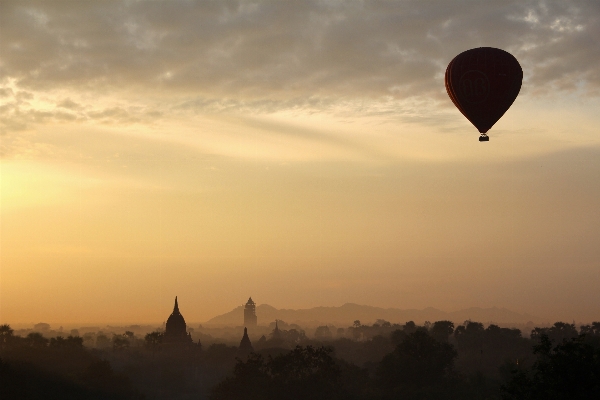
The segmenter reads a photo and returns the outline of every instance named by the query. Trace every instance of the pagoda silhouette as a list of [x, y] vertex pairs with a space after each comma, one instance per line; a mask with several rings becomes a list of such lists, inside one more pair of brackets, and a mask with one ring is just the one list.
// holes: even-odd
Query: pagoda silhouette
[[250, 340], [247, 332], [247, 328], [244, 328], [244, 333], [240, 343], [240, 345], [238, 349], [238, 355], [242, 357], [245, 357], [254, 351], [253, 347]]
[[166, 328], [163, 339], [163, 343], [168, 344], [192, 344], [193, 342], [191, 334], [187, 332], [187, 326], [184, 318], [179, 310], [177, 297], [175, 297], [175, 302], [173, 311], [166, 321]]

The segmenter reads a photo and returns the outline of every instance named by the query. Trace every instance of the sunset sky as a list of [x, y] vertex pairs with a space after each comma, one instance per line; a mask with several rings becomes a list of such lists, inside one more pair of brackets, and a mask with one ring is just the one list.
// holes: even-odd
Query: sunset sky
[[[347, 302], [397, 308], [435, 307], [448, 312], [469, 307], [504, 307], [549, 321], [600, 321], [600, 1], [258, 1], [155, 2], [145, 1], [0, 1], [0, 110], [1, 150], [0, 323], [140, 323], [166, 320], [176, 295], [186, 321], [205, 321], [252, 299], [279, 308], [338, 306]], [[444, 72], [451, 59], [464, 50], [484, 46], [502, 48], [517, 57], [525, 73], [522, 90], [511, 108], [491, 130], [489, 143], [478, 143], [478, 132], [452, 104], [444, 88]]]

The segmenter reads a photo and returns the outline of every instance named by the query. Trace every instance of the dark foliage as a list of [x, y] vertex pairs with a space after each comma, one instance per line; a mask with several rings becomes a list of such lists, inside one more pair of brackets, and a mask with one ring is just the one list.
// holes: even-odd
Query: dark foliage
[[[236, 361], [241, 354], [238, 346], [215, 343], [205, 347], [190, 344], [180, 346], [164, 342], [162, 331], [137, 337], [132, 331], [106, 333], [99, 331], [86, 341], [72, 331], [69, 337], [55, 336], [61, 332], [24, 332], [19, 336], [7, 325], [0, 325], [0, 398], [33, 399], [44, 398], [77, 399], [136, 399], [143, 393], [150, 399], [180, 400], [189, 399], [302, 399], [425, 400], [576, 399], [599, 398], [600, 322], [575, 328], [574, 324], [557, 323], [550, 327], [533, 329], [531, 338], [524, 338], [519, 330], [467, 321], [455, 328], [451, 321], [439, 321], [419, 326], [411, 322], [401, 325], [379, 320], [370, 327], [357, 322], [346, 329], [329, 329], [334, 338], [322, 334], [324, 342], [300, 335], [278, 347], [272, 340], [256, 341], [257, 352]], [[294, 349], [289, 346], [294, 341], [299, 343]]]
[[552, 327], [548, 328], [536, 328], [532, 330], [531, 334], [531, 338], [534, 342], [539, 343], [542, 336], [546, 336], [549, 340], [555, 344], [561, 343], [565, 340], [569, 340], [577, 337], [578, 333], [575, 324], [570, 324], [562, 322], [556, 322]]
[[0, 398], [5, 399], [35, 400], [40, 399], [62, 399], [66, 400], [73, 399], [107, 400], [112, 399], [143, 399], [141, 395], [131, 390], [128, 379], [123, 376], [115, 375], [109, 365], [103, 365], [101, 372], [93, 363], [79, 376], [66, 376], [51, 372], [38, 367], [31, 363], [19, 362], [5, 362], [0, 358]]
[[[233, 376], [228, 378], [214, 389], [212, 396], [213, 400], [246, 399], [283, 399], [345, 399], [350, 397], [342, 378], [342, 368], [332, 356], [333, 349], [325, 347], [315, 348], [311, 346], [302, 347], [298, 346], [288, 353], [274, 357], [270, 357], [266, 360], [259, 354], [251, 354], [246, 361], [239, 360], [235, 367]], [[343, 364], [346, 369], [352, 369], [351, 373], [357, 375], [357, 369], [348, 368], [348, 364]]]
[[453, 334], [454, 330], [454, 323], [450, 321], [436, 321], [432, 326], [430, 330], [430, 334], [437, 340], [441, 342], [448, 342], [448, 338]]
[[128, 377], [114, 372], [109, 362], [102, 359], [83, 347], [83, 338], [76, 336], [45, 338], [39, 333], [30, 333], [25, 338], [13, 335], [12, 329], [7, 325], [0, 326], [2, 358], [0, 364], [0, 398], [5, 399], [136, 399], [142, 396], [134, 390]]
[[433, 392], [445, 393], [452, 377], [453, 365], [457, 354], [452, 345], [437, 341], [424, 330], [418, 328], [414, 333], [410, 334], [399, 344], [393, 352], [384, 357], [377, 371], [378, 379], [386, 396], [393, 397], [401, 393], [410, 394], [419, 397], [418, 393]]
[[600, 348], [596, 348], [590, 344], [585, 342], [585, 334], [571, 339], [565, 339], [559, 344], [554, 347], [551, 339], [543, 333], [539, 338], [539, 344], [533, 349], [538, 358], [531, 369], [513, 369], [511, 378], [502, 388], [502, 398], [506, 400], [526, 399], [531, 400], [587, 400], [600, 398]]
[[457, 368], [467, 375], [481, 373], [494, 378], [499, 378], [499, 367], [508, 362], [530, 363], [532, 354], [530, 341], [522, 337], [519, 329], [501, 328], [493, 324], [486, 328], [480, 323], [468, 321], [463, 325], [457, 327], [454, 333], [454, 338], [457, 344], [459, 357], [457, 361]]

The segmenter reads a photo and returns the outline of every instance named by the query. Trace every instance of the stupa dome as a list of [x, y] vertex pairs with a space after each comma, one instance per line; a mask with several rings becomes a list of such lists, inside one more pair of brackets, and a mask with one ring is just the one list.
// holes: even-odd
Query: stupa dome
[[173, 311], [166, 321], [165, 342], [188, 341], [192, 338], [188, 339], [187, 328], [184, 318], [179, 311], [177, 297], [176, 297]]

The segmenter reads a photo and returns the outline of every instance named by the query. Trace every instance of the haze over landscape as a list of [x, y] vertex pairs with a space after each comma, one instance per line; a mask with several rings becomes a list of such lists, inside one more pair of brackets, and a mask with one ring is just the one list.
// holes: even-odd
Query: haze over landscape
[[[319, 307], [308, 309], [295, 310], [285, 309], [278, 309], [266, 304], [256, 306], [256, 312], [262, 325], [267, 325], [276, 320], [282, 320], [288, 323], [293, 323], [305, 326], [315, 326], [331, 324], [341, 326], [351, 326], [355, 320], [359, 320], [364, 324], [373, 324], [376, 320], [399, 321], [414, 321], [421, 324], [427, 321], [451, 320], [460, 323], [469, 320], [502, 323], [526, 323], [533, 320], [540, 320], [534, 316], [518, 314], [506, 309], [491, 308], [489, 309], [473, 308], [462, 310], [452, 313], [448, 313], [432, 308], [421, 310], [403, 310], [395, 308], [381, 308], [347, 303], [339, 307]], [[241, 326], [243, 319], [243, 305], [229, 312], [212, 318], [202, 325]]]
[[[566, 1], [238, 2], [48, 2], [1, 0], [0, 5], [0, 198], [0, 324], [123, 324], [163, 322], [171, 311], [177, 294], [187, 321], [203, 322], [231, 311], [252, 295], [257, 302], [281, 309], [337, 308], [347, 303], [402, 310], [436, 308], [443, 317], [472, 307], [501, 309], [543, 321], [587, 322], [600, 320], [600, 113], [600, 2], [579, 0]], [[463, 50], [484, 46], [502, 48], [517, 57], [525, 73], [521, 93], [509, 111], [490, 131], [490, 143], [478, 143], [476, 130], [455, 108], [444, 89], [444, 72], [451, 59]]]

